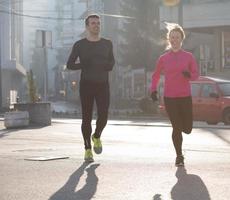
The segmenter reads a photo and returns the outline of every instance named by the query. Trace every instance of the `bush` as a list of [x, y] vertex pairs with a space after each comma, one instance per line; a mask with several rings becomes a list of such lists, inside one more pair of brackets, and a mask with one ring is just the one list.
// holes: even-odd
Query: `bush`
[[36, 88], [34, 80], [34, 78], [32, 70], [31, 69], [28, 73], [27, 71], [27, 75], [28, 89], [30, 102], [34, 103], [38, 101], [38, 99], [39, 99], [37, 95]]

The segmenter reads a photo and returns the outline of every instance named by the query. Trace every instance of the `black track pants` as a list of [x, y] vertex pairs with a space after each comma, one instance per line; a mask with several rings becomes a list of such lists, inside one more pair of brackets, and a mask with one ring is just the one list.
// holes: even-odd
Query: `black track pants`
[[96, 102], [97, 110], [97, 115], [96, 128], [94, 133], [96, 138], [100, 137], [103, 130], [107, 123], [108, 115], [108, 111], [110, 100], [109, 83], [107, 82], [80, 81], [80, 95], [82, 111], [82, 123], [81, 128], [84, 140], [85, 149], [91, 149], [91, 141], [92, 125], [91, 125], [93, 110], [94, 101]]
[[193, 124], [192, 107], [192, 99], [189, 95], [189, 97], [185, 97], [171, 98], [165, 97], [164, 99], [166, 110], [167, 112], [173, 128], [172, 138], [173, 142], [176, 152], [177, 155], [182, 155], [182, 140], [183, 142], [182, 132], [186, 133], [187, 134], [191, 133]]

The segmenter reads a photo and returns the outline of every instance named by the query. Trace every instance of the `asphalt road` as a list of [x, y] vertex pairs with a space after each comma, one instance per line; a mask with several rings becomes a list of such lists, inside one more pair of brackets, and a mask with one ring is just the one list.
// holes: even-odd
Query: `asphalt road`
[[[88, 200], [92, 199], [103, 200], [214, 200], [228, 200], [230, 195], [229, 187], [230, 181], [230, 137], [229, 126], [209, 126], [203, 123], [195, 123], [195, 127], [191, 135], [184, 135], [184, 142], [185, 168], [178, 168], [174, 166], [175, 155], [171, 139], [171, 125], [166, 121], [110, 121], [104, 131], [102, 136], [103, 146], [103, 154], [94, 156], [95, 162], [90, 164], [84, 164], [83, 159], [84, 150], [80, 130], [80, 120], [53, 120], [52, 126], [22, 129], [5, 130], [1, 121], [0, 124], [0, 200]], [[40, 157], [46, 158], [69, 157], [65, 159], [58, 159], [46, 161], [30, 161], [25, 159]]]

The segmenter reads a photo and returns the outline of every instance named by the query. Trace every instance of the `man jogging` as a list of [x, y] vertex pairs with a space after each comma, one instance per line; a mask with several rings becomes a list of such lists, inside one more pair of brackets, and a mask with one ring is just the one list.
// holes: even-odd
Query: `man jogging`
[[67, 69], [76, 70], [81, 70], [80, 91], [80, 96], [82, 111], [82, 123], [81, 128], [83, 136], [85, 148], [85, 154], [84, 158], [86, 162], [94, 162], [93, 155], [91, 149], [91, 139], [92, 127], [91, 125], [93, 109], [94, 99], [97, 107], [97, 115], [96, 128], [92, 136], [93, 146], [95, 153], [100, 154], [102, 151], [102, 146], [100, 138], [103, 130], [107, 123], [108, 116], [108, 112], [110, 100], [109, 81], [109, 71], [112, 70], [115, 63], [113, 53], [113, 47], [111, 41], [100, 37], [100, 17], [95, 14], [88, 16], [85, 21], [86, 28], [87, 34], [86, 38], [80, 40], [76, 42], [73, 46], [72, 51], [69, 57], [67, 64]]

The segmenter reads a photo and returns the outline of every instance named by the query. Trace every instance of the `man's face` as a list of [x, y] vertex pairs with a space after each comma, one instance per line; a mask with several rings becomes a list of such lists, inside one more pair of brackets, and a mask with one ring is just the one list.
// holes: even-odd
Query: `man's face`
[[97, 18], [89, 18], [88, 23], [88, 25], [86, 27], [90, 34], [97, 35], [99, 35], [100, 31], [100, 20]]

